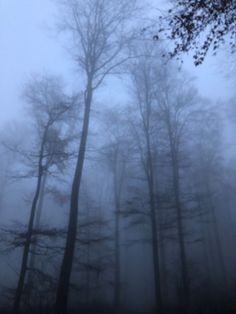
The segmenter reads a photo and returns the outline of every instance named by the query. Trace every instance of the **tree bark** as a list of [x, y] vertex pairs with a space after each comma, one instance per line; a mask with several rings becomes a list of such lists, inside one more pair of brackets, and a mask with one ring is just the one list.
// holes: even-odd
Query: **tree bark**
[[115, 274], [114, 297], [114, 305], [116, 310], [119, 311], [121, 304], [121, 264], [120, 249], [121, 251], [120, 242], [120, 219], [121, 201], [122, 191], [125, 173], [126, 165], [126, 160], [119, 161], [120, 154], [119, 156], [119, 145], [115, 147], [115, 152], [114, 159], [112, 160], [113, 184], [114, 194], [115, 216], [115, 230], [114, 234], [115, 244]]
[[93, 93], [91, 81], [88, 82], [85, 94], [85, 99], [84, 106], [85, 104], [82, 131], [77, 162], [72, 185], [70, 204], [69, 218], [67, 236], [65, 249], [62, 263], [60, 273], [57, 292], [56, 299], [55, 308], [56, 314], [65, 314], [67, 311], [70, 279], [73, 261], [75, 247], [76, 241], [77, 230], [78, 208], [78, 203], [81, 181], [86, 148], [88, 133], [89, 126], [90, 112], [92, 100], [92, 95]]
[[225, 291], [227, 294], [228, 286], [228, 281], [225, 263], [225, 260], [222, 247], [221, 239], [220, 235], [219, 228], [216, 215], [215, 208], [213, 200], [210, 189], [209, 183], [207, 177], [206, 180], [206, 186], [208, 198], [210, 209], [210, 214], [212, 219], [214, 236], [215, 237], [216, 249], [218, 258], [219, 266], [221, 273], [222, 278], [224, 287], [226, 291]]
[[167, 124], [168, 132], [170, 147], [171, 161], [172, 171], [174, 195], [175, 204], [177, 217], [177, 231], [179, 247], [179, 253], [181, 268], [181, 274], [183, 289], [183, 294], [181, 302], [184, 307], [187, 308], [189, 301], [190, 293], [188, 268], [186, 252], [186, 248], [184, 236], [183, 215], [182, 211], [182, 207], [180, 199], [179, 176], [179, 170], [178, 149], [174, 141], [173, 136], [173, 132], [170, 119], [169, 112], [167, 112]]
[[[27, 280], [27, 284], [29, 288], [28, 301], [29, 303], [31, 300], [32, 290], [34, 286], [34, 273], [33, 273], [35, 268], [36, 262], [35, 253], [36, 255], [36, 245], [33, 243], [31, 247], [31, 253], [29, 257], [29, 269], [30, 269]], [[39, 227], [41, 218], [42, 211], [44, 200], [45, 192], [45, 188], [47, 176], [47, 174], [45, 173], [42, 178], [41, 186], [40, 191], [38, 202], [37, 211], [36, 209], [35, 218], [34, 229], [36, 229]], [[36, 235], [35, 238], [36, 240]]]
[[[90, 275], [90, 271], [89, 267], [91, 259], [90, 244], [88, 244], [86, 254], [86, 262], [88, 267], [86, 268], [85, 273], [85, 289], [86, 301], [87, 305], [90, 305], [91, 290], [90, 283], [91, 280]], [[86, 213], [86, 218], [88, 224], [90, 220], [90, 206], [87, 202]], [[90, 226], [88, 225], [86, 235], [89, 242], [91, 237], [90, 232]]]
[[45, 130], [42, 142], [39, 156], [38, 169], [38, 173], [36, 189], [31, 208], [30, 215], [26, 237], [23, 253], [20, 272], [19, 276], [18, 283], [15, 294], [13, 306], [13, 312], [16, 314], [19, 312], [20, 305], [22, 297], [24, 287], [25, 279], [28, 267], [28, 261], [30, 250], [31, 241], [33, 230], [35, 215], [37, 207], [37, 205], [40, 193], [42, 177], [43, 175], [43, 158], [44, 146], [47, 134], [48, 126]]
[[117, 310], [119, 310], [121, 301], [121, 294], [120, 273], [120, 218], [119, 214], [120, 208], [120, 196], [117, 190], [117, 179], [115, 174], [114, 173], [114, 177], [115, 207], [116, 212], [115, 215], [115, 279], [114, 300], [114, 304]]
[[164, 221], [161, 216], [160, 218], [160, 222], [159, 224], [161, 232], [159, 232], [159, 237], [160, 255], [160, 266], [161, 272], [160, 270], [161, 276], [161, 281], [162, 297], [163, 307], [168, 304], [168, 275], [167, 270], [166, 247], [166, 243], [165, 238], [163, 234], [162, 226], [162, 222], [164, 222]]
[[179, 253], [181, 268], [181, 275], [183, 287], [183, 291], [181, 302], [185, 309], [188, 307], [190, 294], [189, 280], [188, 267], [184, 234], [183, 217], [182, 208], [180, 200], [179, 179], [179, 173], [178, 154], [177, 149], [174, 144], [172, 136], [172, 132], [171, 127], [168, 119], [168, 127], [170, 144], [171, 154], [172, 171], [173, 181], [174, 195], [175, 203], [177, 218], [177, 229], [179, 248]]
[[182, 304], [187, 305], [188, 305], [189, 301], [190, 294], [189, 279], [188, 268], [186, 252], [186, 248], [184, 236], [183, 216], [182, 212], [182, 208], [180, 200], [179, 187], [179, 181], [177, 165], [176, 166], [175, 161], [173, 165], [174, 189], [175, 203], [177, 215], [177, 220], [178, 238], [180, 251], [181, 271], [182, 280], [183, 288], [183, 297]]
[[154, 274], [155, 296], [156, 309], [158, 314], [162, 313], [163, 307], [162, 297], [161, 284], [160, 264], [159, 253], [159, 245], [158, 240], [157, 223], [155, 198], [154, 185], [154, 175], [151, 148], [150, 140], [149, 136], [149, 132], [147, 130], [146, 134], [147, 146], [147, 168], [148, 186], [150, 202], [151, 229], [152, 235], [152, 248], [153, 260]]

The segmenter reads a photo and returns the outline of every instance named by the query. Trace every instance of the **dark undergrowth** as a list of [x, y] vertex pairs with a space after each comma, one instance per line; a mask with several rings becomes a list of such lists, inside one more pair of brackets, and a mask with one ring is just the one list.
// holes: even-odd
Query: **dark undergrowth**
[[[201, 303], [191, 307], [191, 309], [187, 309], [183, 307], [173, 306], [166, 307], [161, 314], [236, 314], [236, 304], [220, 304], [220, 303], [210, 307], [210, 305], [205, 303]], [[67, 314], [159, 314], [155, 310], [151, 311], [144, 311], [121, 309], [123, 310], [117, 310], [110, 306], [98, 304], [97, 305], [93, 304], [95, 305], [89, 306], [83, 305], [73, 309], [69, 309]], [[30, 309], [23, 309], [17, 314], [56, 314], [53, 309], [49, 307], [39, 308], [32, 308]], [[0, 308], [0, 314], [14, 314], [10, 308]]]

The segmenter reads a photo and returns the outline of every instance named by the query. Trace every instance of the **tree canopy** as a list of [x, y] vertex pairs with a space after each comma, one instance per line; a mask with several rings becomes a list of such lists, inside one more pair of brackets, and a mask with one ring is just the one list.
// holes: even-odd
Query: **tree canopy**
[[161, 26], [159, 30], [159, 34], [154, 36], [154, 39], [158, 39], [160, 34], [164, 32], [169, 38], [173, 40], [175, 44], [170, 56], [175, 56], [182, 52], [194, 51], [194, 56], [193, 56], [195, 65], [201, 64], [204, 60], [206, 55], [210, 48], [213, 49], [214, 55], [220, 46], [225, 43], [227, 36], [231, 52], [235, 52], [236, 9], [236, 0], [178, 0], [173, 2], [172, 7], [168, 12], [167, 16], [160, 16]]

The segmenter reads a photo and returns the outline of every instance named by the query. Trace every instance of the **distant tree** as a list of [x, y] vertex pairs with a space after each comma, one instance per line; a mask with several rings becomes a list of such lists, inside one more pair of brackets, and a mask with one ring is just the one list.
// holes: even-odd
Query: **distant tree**
[[[31, 245], [35, 222], [35, 217], [39, 203], [40, 195], [42, 188], [43, 179], [47, 172], [55, 167], [61, 167], [68, 156], [65, 150], [67, 144], [67, 140], [63, 140], [61, 136], [62, 128], [66, 115], [71, 108], [71, 99], [66, 96], [63, 92], [63, 88], [58, 78], [52, 77], [40, 77], [40, 76], [29, 81], [24, 90], [24, 98], [28, 105], [34, 125], [36, 134], [35, 147], [35, 153], [29, 154], [22, 152], [18, 147], [8, 147], [24, 156], [27, 160], [27, 164], [31, 163], [31, 168], [28, 174], [36, 177], [36, 185], [34, 195], [31, 206], [29, 221], [27, 227], [26, 237], [23, 248], [23, 253], [20, 270], [19, 277], [14, 299], [14, 312], [18, 313], [21, 301], [27, 271], [29, 268], [29, 258]], [[34, 167], [32, 170], [32, 163]]]
[[77, 244], [74, 269], [74, 275], [70, 286], [78, 287], [75, 297], [78, 298], [78, 293], [79, 291], [80, 302], [85, 301], [88, 308], [95, 299], [100, 301], [101, 292], [104, 288], [106, 275], [111, 270], [113, 253], [110, 248], [111, 247], [110, 242], [113, 241], [112, 231], [108, 221], [104, 214], [102, 214], [101, 209], [92, 198], [91, 193], [86, 185], [83, 191], [83, 196], [80, 200], [80, 220], [77, 237]]
[[105, 113], [104, 118], [104, 123], [106, 131], [109, 135], [108, 144], [101, 148], [100, 152], [112, 176], [115, 213], [114, 214], [115, 218], [114, 239], [115, 262], [114, 291], [114, 305], [116, 309], [120, 309], [121, 303], [121, 223], [120, 219], [122, 208], [122, 201], [124, 194], [124, 187], [127, 174], [130, 149], [131, 149], [131, 144], [127, 137], [127, 131], [128, 131], [126, 122], [123, 117], [122, 112], [117, 110], [110, 110]]
[[[216, 260], [219, 269], [221, 281], [225, 291], [226, 291], [228, 282], [227, 269], [225, 261], [225, 253], [223, 245], [221, 225], [219, 216], [220, 198], [224, 198], [223, 180], [223, 162], [221, 152], [222, 147], [221, 128], [222, 121], [217, 112], [213, 109], [209, 108], [202, 111], [195, 115], [196, 120], [194, 130], [194, 146], [192, 150], [194, 152], [193, 161], [194, 177], [193, 181], [196, 185], [196, 193], [198, 196], [201, 207], [205, 210], [204, 214], [205, 218], [208, 222], [205, 229], [208, 230], [208, 238], [206, 242], [212, 244], [208, 244], [208, 251], [210, 251], [209, 246], [215, 247], [214, 253], [209, 256], [210, 260]], [[227, 201], [226, 203], [225, 201], [223, 209], [226, 215], [229, 210]], [[209, 237], [209, 232], [212, 232], [213, 236], [213, 242]]]
[[155, 111], [156, 104], [154, 95], [155, 85], [152, 83], [155, 81], [156, 67], [153, 67], [153, 62], [155, 54], [155, 46], [144, 43], [133, 48], [140, 50], [142, 56], [131, 62], [129, 69], [129, 73], [132, 84], [131, 87], [134, 105], [130, 110], [130, 115], [128, 112], [128, 118], [130, 126], [130, 131], [133, 136], [137, 154], [146, 182], [149, 207], [149, 220], [151, 231], [151, 241], [153, 268], [154, 272], [155, 305], [157, 310], [161, 313], [163, 309], [163, 305], [161, 283], [160, 256], [159, 231], [158, 228], [159, 223], [157, 213], [159, 206], [156, 195], [157, 190], [156, 181], [157, 181], [155, 176], [156, 162], [155, 158], [157, 148], [156, 143], [159, 125], [157, 123]]
[[[131, 67], [132, 88], [137, 112], [132, 112], [130, 116], [131, 131], [134, 135], [133, 140], [137, 144], [136, 153], [141, 161], [141, 165], [148, 183], [149, 199], [144, 193], [136, 192], [137, 201], [133, 201], [128, 212], [140, 218], [135, 221], [142, 223], [146, 222], [149, 206], [152, 231], [152, 243], [153, 252], [158, 255], [159, 266], [154, 257], [155, 286], [160, 285], [161, 293], [161, 298], [166, 300], [166, 263], [165, 258], [167, 249], [167, 239], [175, 243], [179, 270], [178, 283], [178, 294], [181, 305], [186, 311], [190, 298], [190, 263], [187, 253], [187, 244], [189, 240], [189, 226], [191, 222], [187, 224], [187, 219], [191, 220], [196, 214], [192, 213], [191, 196], [187, 183], [187, 173], [186, 169], [188, 150], [188, 143], [191, 137], [191, 127], [199, 99], [198, 95], [189, 78], [182, 73], [178, 72], [176, 67], [171, 62], [165, 63], [161, 57], [163, 53], [155, 44], [146, 44], [143, 49], [140, 45], [139, 50], [144, 49], [144, 57], [137, 58]], [[156, 291], [156, 304], [158, 307], [158, 296]]]
[[195, 51], [193, 56], [195, 65], [201, 64], [204, 60], [207, 53], [211, 47], [215, 54], [218, 48], [227, 41], [231, 49], [231, 52], [235, 52], [236, 19], [236, 4], [234, 0], [218, 0], [214, 1], [210, 0], [172, 0], [173, 4], [166, 16], [161, 16], [161, 23], [160, 32], [154, 36], [154, 39], [158, 39], [160, 34], [163, 32], [174, 42], [174, 49], [170, 54], [171, 56], [175, 56], [182, 52], [186, 52], [191, 50]]
[[185, 194], [187, 194], [187, 189], [184, 185], [181, 173], [185, 158], [186, 137], [190, 136], [189, 127], [191, 124], [195, 113], [198, 100], [198, 95], [196, 90], [191, 84], [191, 80], [182, 73], [179, 76], [176, 68], [170, 64], [166, 65], [164, 63], [157, 74], [156, 87], [155, 93], [158, 106], [157, 112], [158, 110], [159, 121], [163, 126], [164, 131], [162, 137], [166, 138], [167, 148], [166, 158], [169, 163], [171, 171], [171, 181], [170, 198], [173, 197], [173, 205], [175, 209], [175, 213], [177, 229], [177, 240], [179, 248], [179, 254], [181, 278], [182, 283], [181, 304], [183, 306], [188, 305], [190, 298], [190, 289], [189, 266], [187, 255], [186, 242], [186, 214], [185, 207], [186, 207], [183, 190], [185, 187]]

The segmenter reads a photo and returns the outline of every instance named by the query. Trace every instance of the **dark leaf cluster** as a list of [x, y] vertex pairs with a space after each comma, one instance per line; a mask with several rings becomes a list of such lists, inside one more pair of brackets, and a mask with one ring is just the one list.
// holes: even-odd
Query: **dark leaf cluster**
[[236, 0], [178, 0], [175, 6], [169, 10], [167, 16], [160, 16], [160, 27], [157, 35], [154, 36], [155, 39], [160, 38], [160, 34], [163, 33], [174, 42], [174, 48], [170, 54], [172, 58], [182, 52], [194, 51], [194, 56], [193, 56], [195, 65], [201, 64], [210, 48], [213, 50], [213, 54], [215, 54], [218, 48], [225, 43], [227, 36], [232, 54], [235, 50], [236, 13]]

